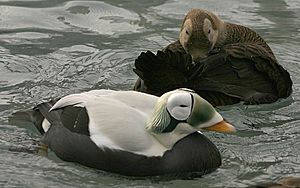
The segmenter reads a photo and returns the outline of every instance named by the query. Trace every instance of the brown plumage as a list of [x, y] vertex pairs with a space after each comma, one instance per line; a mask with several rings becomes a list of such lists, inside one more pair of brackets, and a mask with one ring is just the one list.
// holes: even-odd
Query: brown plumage
[[276, 182], [262, 183], [255, 185], [247, 187], [249, 188], [300, 188], [300, 177], [285, 177]]
[[[206, 10], [198, 9], [192, 9], [186, 16], [183, 22], [180, 33], [179, 40], [180, 44], [182, 45], [186, 52], [190, 54], [193, 58], [193, 60], [201, 59], [207, 57], [209, 50], [212, 50], [214, 48], [220, 48], [230, 44], [241, 43], [258, 46], [260, 47], [260, 51], [265, 55], [275, 58], [272, 51], [263, 38], [260, 37], [259, 34], [249, 28], [239, 25], [224, 22], [217, 16], [211, 12]], [[173, 45], [172, 44], [167, 47], [171, 49]], [[203, 54], [199, 54], [199, 51], [203, 51]], [[178, 44], [175, 41], [174, 45]]]
[[[246, 104], [272, 103], [279, 98], [288, 97], [292, 91], [292, 82], [289, 74], [277, 61], [271, 49], [260, 35], [249, 28], [242, 26], [225, 22], [209, 11], [200, 9], [193, 9], [185, 17], [181, 28], [179, 40], [169, 45], [156, 55], [149, 53], [142, 53], [136, 61], [136, 67], [135, 71], [140, 77], [135, 86], [136, 90], [156, 95], [160, 95], [169, 90], [180, 87], [187, 87], [194, 90], [209, 101], [214, 105], [222, 105], [233, 104], [244, 100]], [[148, 66], [152, 67], [150, 69], [144, 68]], [[190, 54], [191, 58], [187, 58]]]

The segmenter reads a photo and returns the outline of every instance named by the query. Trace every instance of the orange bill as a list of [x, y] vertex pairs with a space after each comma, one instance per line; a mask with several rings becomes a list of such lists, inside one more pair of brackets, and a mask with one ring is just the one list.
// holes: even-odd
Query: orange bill
[[223, 121], [220, 122], [216, 124], [209, 127], [202, 128], [205, 130], [212, 131], [214, 131], [224, 133], [232, 133], [236, 132], [236, 130], [234, 126], [230, 124], [223, 120]]

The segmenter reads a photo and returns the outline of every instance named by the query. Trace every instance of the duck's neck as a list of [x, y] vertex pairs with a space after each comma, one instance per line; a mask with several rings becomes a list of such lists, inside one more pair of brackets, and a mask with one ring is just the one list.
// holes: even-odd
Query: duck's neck
[[220, 30], [219, 36], [217, 41], [215, 47], [222, 47], [225, 45], [237, 43], [241, 44], [245, 43], [246, 44], [252, 44], [260, 46], [273, 56], [275, 56], [274, 55], [271, 49], [266, 42], [258, 33], [251, 29], [247, 27], [235, 24], [225, 22]]
[[227, 41], [227, 37], [228, 33], [227, 28], [227, 23], [225, 22], [220, 23], [222, 24], [218, 24], [220, 25], [218, 31], [219, 29], [218, 37], [216, 43], [214, 47], [220, 47], [224, 45]]
[[185, 123], [179, 123], [173, 131], [168, 133], [152, 133], [153, 136], [165, 147], [169, 149], [171, 149], [174, 145], [177, 142], [181, 139], [192, 133], [196, 132], [198, 130], [196, 130], [189, 125]]
[[267, 45], [263, 38], [260, 37], [258, 33], [251, 29], [247, 27], [240, 25], [224, 22], [224, 24], [222, 28], [221, 27], [220, 32], [218, 40], [218, 44], [222, 46], [227, 44], [240, 43], [253, 43], [258, 44]]

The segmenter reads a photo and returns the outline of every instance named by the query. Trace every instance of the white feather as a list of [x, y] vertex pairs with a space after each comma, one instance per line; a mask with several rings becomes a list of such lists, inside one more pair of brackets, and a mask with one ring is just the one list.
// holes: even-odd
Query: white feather
[[42, 127], [45, 133], [46, 132], [49, 130], [49, 129], [51, 125], [47, 119], [44, 119], [42, 123]]
[[61, 108], [68, 106], [78, 106], [82, 107], [86, 106], [84, 105], [87, 101], [89, 99], [85, 97], [86, 93], [82, 93], [80, 94], [72, 94], [64, 97], [55, 103], [51, 109], [50, 110], [50, 111]]

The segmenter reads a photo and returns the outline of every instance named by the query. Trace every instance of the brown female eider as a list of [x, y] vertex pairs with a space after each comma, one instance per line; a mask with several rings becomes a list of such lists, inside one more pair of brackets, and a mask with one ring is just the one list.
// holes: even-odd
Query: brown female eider
[[287, 98], [292, 92], [292, 82], [289, 74], [277, 61], [271, 49], [260, 35], [252, 30], [243, 26], [225, 22], [211, 12], [201, 9], [192, 9], [185, 17], [182, 25], [179, 40], [169, 45], [156, 55], [150, 52], [143, 53], [136, 59], [134, 72], [140, 77], [137, 81], [134, 90], [152, 94], [159, 96], [166, 92], [177, 88], [184, 87], [192, 89], [215, 106], [232, 104], [244, 101], [245, 104], [253, 104], [270, 103], [274, 102], [280, 98]]

